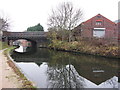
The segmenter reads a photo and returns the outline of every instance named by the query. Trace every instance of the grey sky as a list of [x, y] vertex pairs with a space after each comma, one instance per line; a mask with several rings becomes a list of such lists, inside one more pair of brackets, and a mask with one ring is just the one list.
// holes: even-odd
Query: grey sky
[[83, 12], [83, 17], [82, 21], [89, 19], [99, 13], [103, 15], [109, 19], [113, 21], [117, 20], [118, 18], [118, 1], [120, 0], [0, 0], [0, 15], [5, 16], [10, 18], [11, 26], [11, 30], [9, 31], [23, 31], [27, 29], [27, 27], [32, 26], [33, 26], [39, 23], [43, 26], [46, 31], [47, 29], [47, 24], [48, 14], [50, 14], [52, 7], [53, 9], [55, 8], [60, 4], [58, 3], [64, 2], [68, 2], [66, 1], [73, 2], [73, 5], [77, 8], [81, 8]]

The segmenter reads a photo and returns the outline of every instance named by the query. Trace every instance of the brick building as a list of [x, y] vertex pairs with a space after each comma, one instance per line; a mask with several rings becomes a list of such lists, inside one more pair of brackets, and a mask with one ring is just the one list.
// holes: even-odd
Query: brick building
[[118, 27], [118, 38], [120, 44], [120, 22], [117, 23]]
[[79, 31], [80, 29], [80, 35], [83, 37], [94, 38], [92, 37], [105, 38], [110, 39], [110, 38], [114, 39], [112, 38], [117, 38], [118, 36], [118, 25], [105, 17], [100, 14], [97, 15], [86, 21], [81, 23], [78, 27], [75, 28]]

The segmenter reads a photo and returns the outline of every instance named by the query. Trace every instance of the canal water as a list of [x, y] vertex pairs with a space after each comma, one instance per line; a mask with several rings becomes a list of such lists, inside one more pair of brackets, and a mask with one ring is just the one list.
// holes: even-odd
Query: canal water
[[113, 59], [95, 56], [89, 55], [80, 54], [67, 52], [58, 51], [52, 50], [45, 48], [36, 48], [38, 49], [33, 48], [35, 49], [26, 53], [19, 53], [14, 51], [11, 56], [14, 60], [17, 65], [26, 76], [29, 79], [33, 82], [34, 82], [37, 87], [40, 88], [118, 88], [118, 61], [117, 59]]

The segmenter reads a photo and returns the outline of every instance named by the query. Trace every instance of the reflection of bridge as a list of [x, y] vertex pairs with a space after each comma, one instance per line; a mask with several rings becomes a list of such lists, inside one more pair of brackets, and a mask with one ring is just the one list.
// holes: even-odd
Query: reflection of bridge
[[44, 62], [48, 62], [48, 59], [44, 58], [16, 58], [14, 59], [17, 63], [20, 62], [27, 62], [25, 63], [29, 62], [33, 62], [37, 64], [39, 66]]
[[20, 39], [25, 39], [30, 41], [33, 42], [37, 43], [37, 45], [41, 45], [45, 44], [45, 43], [47, 40], [46, 35], [44, 31], [37, 31], [31, 32], [33, 31], [25, 32], [11, 32], [3, 31], [2, 40], [8, 42], [8, 44], [12, 44], [13, 41]]

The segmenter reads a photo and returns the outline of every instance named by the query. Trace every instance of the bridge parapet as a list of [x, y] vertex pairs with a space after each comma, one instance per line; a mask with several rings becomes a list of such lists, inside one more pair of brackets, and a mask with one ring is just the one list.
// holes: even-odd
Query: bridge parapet
[[10, 37], [46, 37], [45, 32], [41, 31], [36, 31], [34, 32], [30, 31], [28, 32], [3, 32], [3, 36]]

